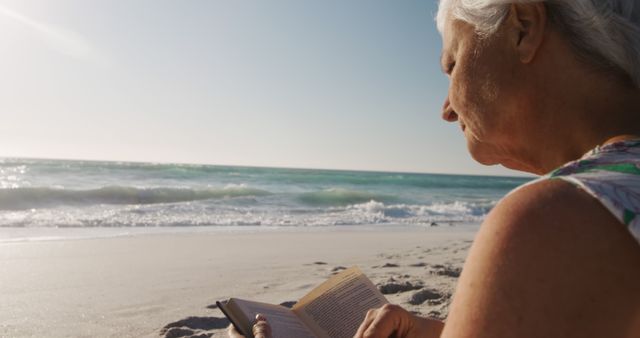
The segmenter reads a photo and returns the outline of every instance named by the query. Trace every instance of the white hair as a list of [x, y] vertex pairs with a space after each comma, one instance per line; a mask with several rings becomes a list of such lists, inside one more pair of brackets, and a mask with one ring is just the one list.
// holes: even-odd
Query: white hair
[[494, 33], [507, 16], [511, 4], [522, 3], [544, 2], [546, 7], [550, 23], [566, 36], [576, 53], [585, 61], [600, 69], [621, 73], [627, 76], [636, 87], [640, 87], [640, 0], [440, 0], [438, 12], [436, 17], [438, 30], [443, 34], [446, 20], [452, 18], [464, 21], [474, 26], [478, 35], [485, 36]]

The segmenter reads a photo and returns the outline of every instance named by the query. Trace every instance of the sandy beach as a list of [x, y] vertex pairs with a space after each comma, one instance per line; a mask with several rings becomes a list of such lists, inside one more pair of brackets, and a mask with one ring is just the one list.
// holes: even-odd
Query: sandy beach
[[295, 301], [342, 267], [358, 265], [373, 282], [383, 288], [389, 300], [425, 315], [445, 317], [461, 266], [477, 229], [477, 225], [433, 227], [371, 227], [291, 228], [226, 231], [202, 230], [195, 232], [142, 233], [133, 235], [96, 238], [57, 239], [52, 233], [47, 240], [26, 240], [4, 232], [0, 248], [0, 293], [3, 305], [0, 309], [0, 337], [46, 336], [55, 337], [86, 337], [90, 336], [139, 337], [222, 336], [228, 322], [214, 305], [215, 301], [235, 297], [274, 303]]

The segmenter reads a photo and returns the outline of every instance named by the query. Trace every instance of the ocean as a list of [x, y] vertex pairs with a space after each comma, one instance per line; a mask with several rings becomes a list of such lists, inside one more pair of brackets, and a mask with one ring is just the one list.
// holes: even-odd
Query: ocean
[[528, 178], [382, 172], [244, 167], [203, 165], [25, 159], [0, 159], [0, 227], [13, 228], [190, 227], [198, 226], [321, 227], [395, 225], [454, 225], [459, 223], [480, 222], [505, 193], [529, 180]]

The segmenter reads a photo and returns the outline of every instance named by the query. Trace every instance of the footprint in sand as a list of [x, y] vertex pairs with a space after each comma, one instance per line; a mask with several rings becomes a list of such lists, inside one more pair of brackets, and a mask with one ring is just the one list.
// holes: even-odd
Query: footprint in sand
[[331, 275], [333, 275], [337, 274], [341, 271], [346, 270], [347, 268], [343, 266], [336, 266], [338, 267], [334, 267], [331, 271]]
[[393, 294], [420, 289], [423, 288], [423, 285], [417, 282], [412, 283], [408, 281], [402, 283], [394, 282], [383, 283], [379, 285], [378, 284], [378, 288], [382, 294]]
[[388, 268], [399, 267], [399, 265], [398, 264], [390, 263], [386, 263], [380, 267], [384, 268]]
[[424, 289], [415, 293], [409, 298], [408, 302], [413, 305], [418, 305], [422, 304], [426, 302], [430, 305], [435, 305], [440, 304], [450, 297], [450, 295], [433, 289]]
[[462, 269], [458, 267], [439, 265], [433, 265], [430, 274], [433, 274], [442, 276], [446, 276], [450, 277], [457, 278], [460, 276]]
[[199, 331], [205, 331], [226, 328], [230, 323], [227, 318], [211, 317], [187, 317], [187, 318], [174, 322], [168, 324], [161, 329], [160, 334], [166, 338], [188, 337], [202, 333]]

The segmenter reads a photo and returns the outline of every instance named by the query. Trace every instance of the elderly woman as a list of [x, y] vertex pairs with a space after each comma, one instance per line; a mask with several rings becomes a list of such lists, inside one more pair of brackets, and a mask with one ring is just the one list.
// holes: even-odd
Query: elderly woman
[[460, 124], [472, 157], [483, 164], [496, 164], [545, 176], [510, 193], [489, 214], [482, 225], [470, 250], [445, 324], [416, 316], [394, 305], [370, 311], [355, 337], [609, 337], [640, 337], [640, 144], [640, 0], [441, 0], [437, 19], [443, 37], [442, 67], [450, 79], [449, 93], [443, 108], [443, 119]]
[[479, 230], [461, 275], [447, 321], [443, 328], [436, 322], [416, 317], [397, 307], [391, 306], [369, 312], [356, 337], [418, 336], [426, 337], [640, 337], [640, 164], [640, 0], [551, 0], [547, 1], [515, 0], [442, 0], [437, 19], [443, 38], [442, 68], [450, 78], [449, 94], [444, 106], [443, 119], [460, 124], [472, 157], [483, 164], [501, 164], [510, 168], [547, 175], [510, 193], [490, 213]]

